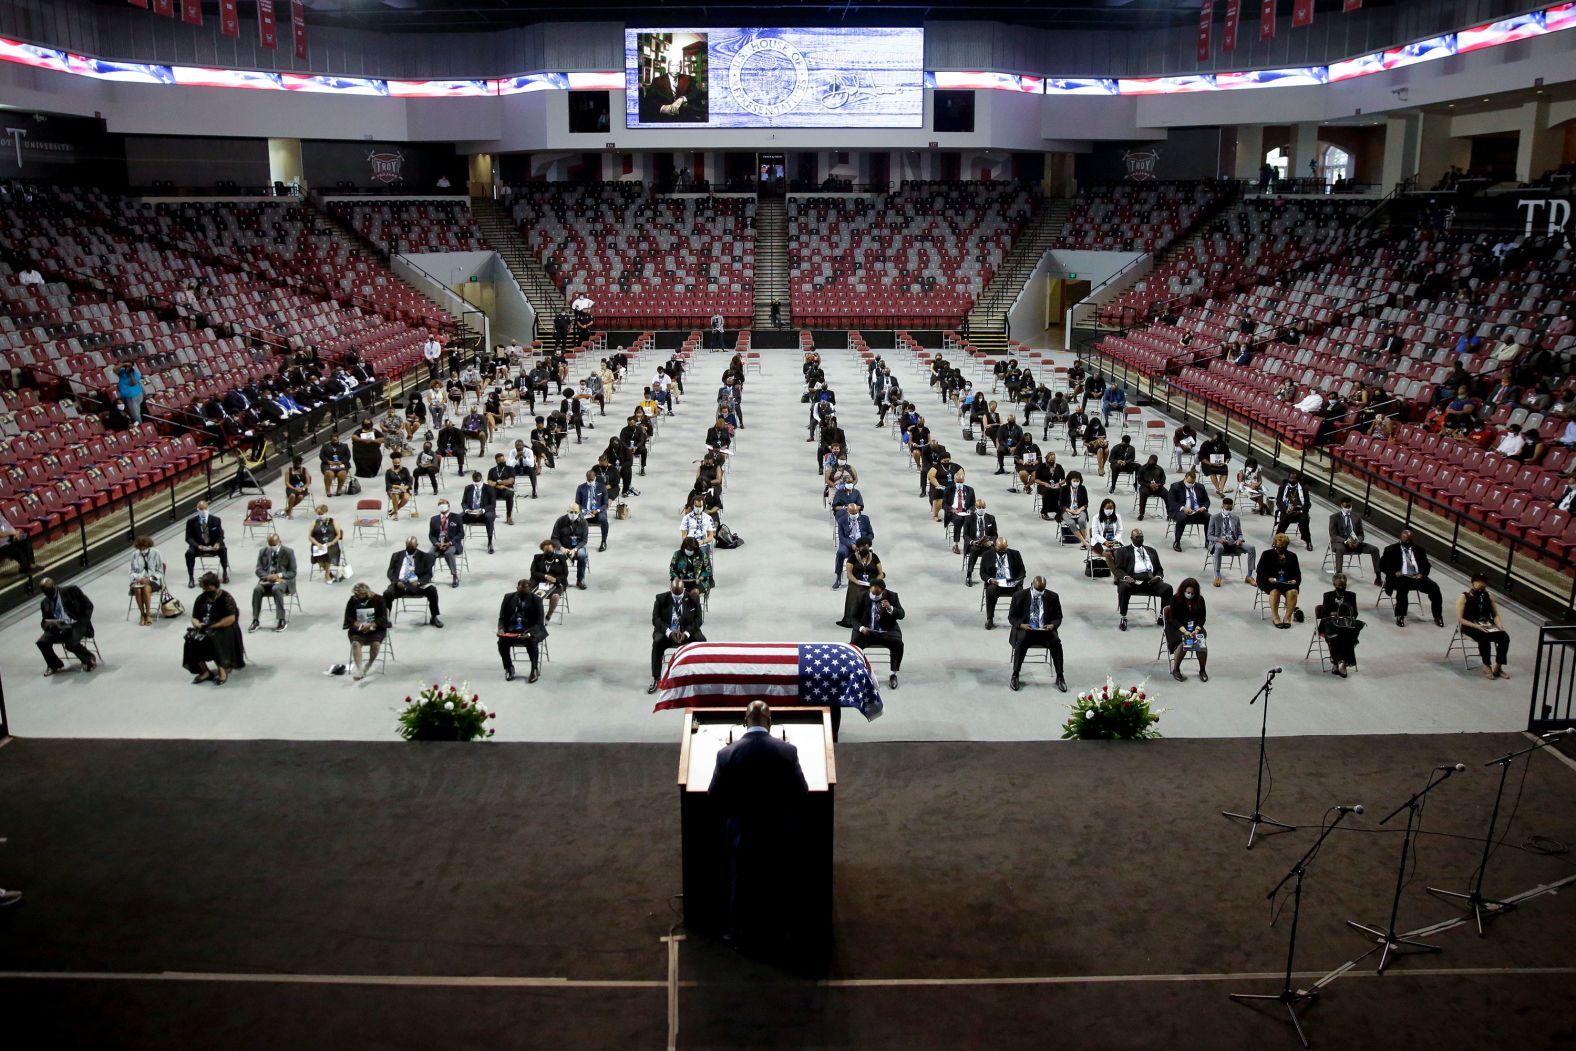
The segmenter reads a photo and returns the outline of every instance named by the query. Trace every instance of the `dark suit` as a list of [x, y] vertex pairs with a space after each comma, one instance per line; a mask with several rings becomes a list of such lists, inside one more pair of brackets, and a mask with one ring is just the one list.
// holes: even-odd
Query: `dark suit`
[[763, 729], [750, 730], [719, 752], [707, 795], [726, 830], [729, 864], [728, 914], [731, 935], [748, 941], [762, 936], [783, 903], [779, 891], [793, 894], [791, 845], [796, 818], [809, 792], [794, 746]]
[[205, 524], [201, 520], [201, 515], [195, 515], [187, 521], [185, 531], [187, 548], [185, 556], [189, 580], [193, 577], [196, 562], [199, 554], [218, 556], [223, 576], [228, 577], [228, 553], [224, 538], [223, 526], [218, 517], [210, 513]]
[[[639, 103], [641, 124], [662, 123], [705, 123], [707, 118], [704, 100], [694, 89], [693, 78], [678, 79], [666, 73], [655, 77], [640, 90]], [[671, 105], [681, 98], [686, 99], [685, 105], [672, 114], [662, 113], [662, 107]]]
[[1329, 541], [1334, 554], [1336, 573], [1342, 572], [1345, 557], [1369, 554], [1376, 581], [1380, 577], [1379, 548], [1366, 542], [1361, 517], [1354, 511], [1349, 513], [1338, 510], [1329, 517]]
[[[1002, 552], [992, 550], [982, 552], [979, 559], [979, 576], [985, 588], [986, 606], [986, 626], [992, 626], [998, 600], [1003, 594], [1011, 598], [1024, 583], [1025, 569], [1021, 554], [1015, 549], [1009, 548]], [[998, 573], [999, 560], [1002, 556], [1006, 558], [1004, 576]], [[998, 580], [1011, 581], [1004, 584]]]
[[1143, 520], [1147, 510], [1147, 504], [1152, 499], [1166, 500], [1166, 475], [1164, 469], [1157, 463], [1151, 466], [1147, 463], [1137, 469], [1137, 486], [1139, 494], [1139, 521]]
[[977, 561], [988, 549], [993, 548], [998, 531], [995, 515], [977, 510], [962, 517], [961, 525], [966, 557], [965, 579], [973, 578]]
[[538, 671], [540, 662], [540, 642], [548, 636], [541, 598], [531, 591], [522, 596], [517, 592], [511, 592], [502, 599], [498, 619], [498, 648], [505, 672], [513, 672], [512, 652], [514, 647], [523, 645], [527, 650], [532, 673]]
[[1151, 546], [1145, 545], [1143, 549], [1149, 560], [1152, 568], [1149, 573], [1135, 572], [1136, 557], [1135, 548], [1131, 546], [1121, 547], [1116, 554], [1113, 574], [1117, 585], [1119, 614], [1125, 619], [1131, 595], [1136, 594], [1156, 595], [1162, 607], [1168, 604], [1173, 592], [1172, 586], [1162, 580], [1163, 568], [1156, 550]]
[[[79, 588], [73, 585], [59, 585], [53, 597], [46, 594], [41, 598], [40, 605], [43, 633], [36, 642], [47, 666], [54, 671], [60, 671], [65, 665], [55, 652], [55, 646], [60, 645], [86, 667], [95, 664], [94, 656], [83, 644], [83, 640], [94, 637], [92, 622], [93, 604]], [[73, 622], [65, 626], [56, 626], [48, 623], [61, 615]]]
[[588, 569], [589, 555], [587, 548], [588, 536], [588, 527], [584, 517], [572, 519], [566, 514], [559, 517], [555, 523], [552, 533], [552, 537], [561, 549], [565, 549], [576, 562], [576, 585], [583, 584]]
[[[1208, 524], [1210, 502], [1204, 484], [1196, 482], [1190, 487], [1185, 481], [1179, 480], [1170, 486], [1167, 503], [1169, 517], [1174, 521], [1174, 548], [1178, 550], [1185, 527], [1189, 524]], [[1192, 511], [1188, 511], [1188, 501], [1190, 492], [1196, 506]]]
[[[853, 615], [854, 626], [851, 644], [863, 650], [869, 648], [887, 648], [891, 656], [891, 670], [894, 675], [900, 670], [904, 649], [900, 622], [906, 616], [896, 592], [888, 589], [883, 592], [882, 600], [890, 605], [891, 609], [881, 609], [868, 591], [857, 602]], [[871, 629], [867, 634], [863, 629]]]
[[440, 615], [437, 589], [431, 583], [435, 559], [433, 555], [419, 550], [410, 553], [414, 564], [415, 581], [411, 583], [401, 582], [400, 575], [407, 552], [403, 550], [396, 551], [391, 556], [387, 572], [389, 586], [382, 595], [392, 611], [396, 599], [402, 596], [421, 595], [426, 599], [430, 614], [434, 619]]
[[1050, 652], [1058, 681], [1063, 678], [1063, 652], [1058, 633], [1063, 614], [1058, 595], [1047, 588], [1042, 593], [1041, 628], [1024, 630], [1023, 625], [1031, 623], [1034, 595], [1031, 588], [1021, 590], [1013, 597], [1009, 610], [1011, 633], [1009, 637], [1013, 653], [1012, 675], [1019, 675], [1027, 650], [1032, 646], [1044, 646]]
[[1311, 500], [1306, 486], [1300, 482], [1295, 484], [1288, 481], [1281, 484], [1277, 491], [1276, 500], [1275, 532], [1287, 532], [1294, 523], [1305, 545], [1311, 545], [1310, 520]]
[[875, 533], [869, 518], [866, 514], [851, 515], [845, 512], [841, 512], [836, 515], [837, 535], [837, 546], [834, 570], [834, 580], [841, 582], [844, 563], [851, 553], [857, 540], [863, 538], [874, 540]]
[[582, 482], [575, 490], [574, 501], [581, 509], [584, 520], [599, 527], [602, 546], [606, 544], [609, 529], [608, 494], [606, 487], [599, 482]]
[[[285, 598], [293, 592], [297, 573], [297, 564], [293, 550], [282, 543], [278, 548], [270, 548], [266, 545], [259, 551], [255, 572], [258, 579], [252, 594], [252, 621], [258, 620], [264, 598], [271, 598], [275, 606], [277, 619], [282, 624], [285, 619]], [[281, 579], [278, 583], [265, 584], [270, 575], [278, 575]]]
[[706, 642], [702, 632], [703, 614], [699, 598], [687, 590], [678, 598], [677, 629], [680, 637], [676, 640], [673, 635], [675, 597], [670, 590], [656, 596], [652, 613], [653, 639], [651, 658], [652, 681], [660, 677], [663, 654], [669, 649], [691, 642]]
[[[429, 520], [429, 540], [433, 547], [434, 560], [441, 559], [447, 564], [452, 577], [458, 578], [456, 555], [463, 553], [465, 531], [461, 515], [452, 510], [446, 514], [436, 514]], [[438, 546], [445, 543], [445, 547]]]
[[1427, 553], [1415, 543], [1410, 546], [1416, 570], [1416, 576], [1402, 576], [1405, 565], [1402, 544], [1396, 543], [1385, 548], [1380, 558], [1379, 567], [1384, 579], [1384, 591], [1394, 596], [1396, 618], [1404, 618], [1408, 613], [1410, 592], [1416, 591], [1428, 595], [1434, 620], [1442, 620], [1442, 597], [1438, 585], [1430, 579], [1431, 564]]
[[973, 486], [963, 483], [948, 486], [944, 499], [943, 507], [947, 523], [950, 524], [954, 546], [960, 543], [964, 517], [974, 511], [977, 500], [977, 495]]
[[494, 489], [482, 483], [471, 483], [466, 486], [460, 498], [460, 518], [466, 523], [479, 521], [484, 523], [487, 539], [488, 551], [492, 551], [494, 545], [496, 516], [496, 493]]

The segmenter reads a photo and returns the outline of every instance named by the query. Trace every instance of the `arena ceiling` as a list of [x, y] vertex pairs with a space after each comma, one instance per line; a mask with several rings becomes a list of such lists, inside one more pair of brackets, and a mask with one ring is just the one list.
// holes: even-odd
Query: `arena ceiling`
[[[1045, 28], [1134, 30], [1198, 24], [1199, 0], [704, 0], [677, 0], [640, 4], [622, 0], [582, 0], [569, 4], [539, 0], [305, 0], [309, 24], [392, 32], [458, 32], [508, 28], [553, 21], [603, 21], [639, 25], [917, 25], [949, 20], [994, 21]], [[1342, 0], [1315, 0], [1319, 10], [1339, 11]], [[1396, 0], [1364, 0], [1367, 8], [1391, 6]], [[95, 0], [102, 5], [125, 6], [125, 0]], [[217, 11], [217, 0], [204, 0], [204, 8]], [[1292, 0], [1278, 0], [1288, 17]], [[243, 1], [243, 12], [254, 5]]]

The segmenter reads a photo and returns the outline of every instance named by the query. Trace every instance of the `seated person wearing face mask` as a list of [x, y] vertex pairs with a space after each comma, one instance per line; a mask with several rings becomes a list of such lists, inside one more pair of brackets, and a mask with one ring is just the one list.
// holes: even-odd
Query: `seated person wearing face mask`
[[434, 560], [443, 560], [451, 572], [451, 587], [457, 588], [459, 584], [457, 557], [464, 553], [464, 525], [460, 515], [452, 512], [448, 501], [444, 499], [437, 504], [437, 514], [429, 521], [429, 536]]
[[580, 505], [571, 503], [565, 514], [557, 519], [554, 525], [552, 537], [559, 549], [574, 559], [576, 566], [576, 589], [585, 590], [587, 586], [585, 582], [589, 564], [588, 537], [588, 527], [581, 514]]
[[1012, 670], [1010, 687], [1014, 692], [1021, 689], [1020, 674], [1027, 650], [1033, 647], [1044, 647], [1049, 651], [1055, 671], [1055, 687], [1062, 692], [1067, 692], [1063, 662], [1064, 656], [1059, 634], [1063, 614], [1058, 594], [1048, 589], [1044, 576], [1035, 576], [1029, 589], [1014, 594], [1010, 607], [1009, 618], [1011, 629], [1009, 640], [1012, 646]]
[[705, 637], [701, 630], [704, 617], [698, 592], [686, 589], [684, 581], [674, 576], [670, 581], [668, 590], [656, 596], [652, 610], [653, 642], [651, 656], [651, 679], [647, 690], [648, 694], [657, 692], [664, 652], [690, 642], [705, 642]]
[[500, 607], [497, 632], [499, 653], [504, 667], [506, 682], [514, 679], [513, 650], [521, 645], [526, 648], [530, 663], [528, 682], [535, 683], [540, 676], [540, 643], [548, 636], [541, 597], [536, 593], [530, 578], [518, 580], [515, 590], [505, 596]]

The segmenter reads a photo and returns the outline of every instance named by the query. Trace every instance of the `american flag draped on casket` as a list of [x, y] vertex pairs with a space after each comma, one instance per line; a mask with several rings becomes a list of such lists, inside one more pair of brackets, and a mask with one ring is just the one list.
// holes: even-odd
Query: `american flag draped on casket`
[[871, 721], [882, 713], [883, 703], [867, 659], [857, 647], [841, 643], [746, 642], [697, 642], [678, 647], [659, 683], [660, 695], [654, 710], [693, 707], [742, 707], [756, 698], [774, 704], [857, 708]]

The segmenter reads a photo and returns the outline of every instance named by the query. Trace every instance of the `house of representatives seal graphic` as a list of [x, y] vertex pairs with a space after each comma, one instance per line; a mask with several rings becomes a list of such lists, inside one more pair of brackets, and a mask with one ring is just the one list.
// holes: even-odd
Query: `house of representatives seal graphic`
[[729, 71], [729, 89], [740, 108], [761, 117], [770, 118], [794, 111], [808, 90], [810, 83], [808, 63], [802, 52], [790, 42], [773, 37], [758, 37], [745, 45], [733, 56]]

